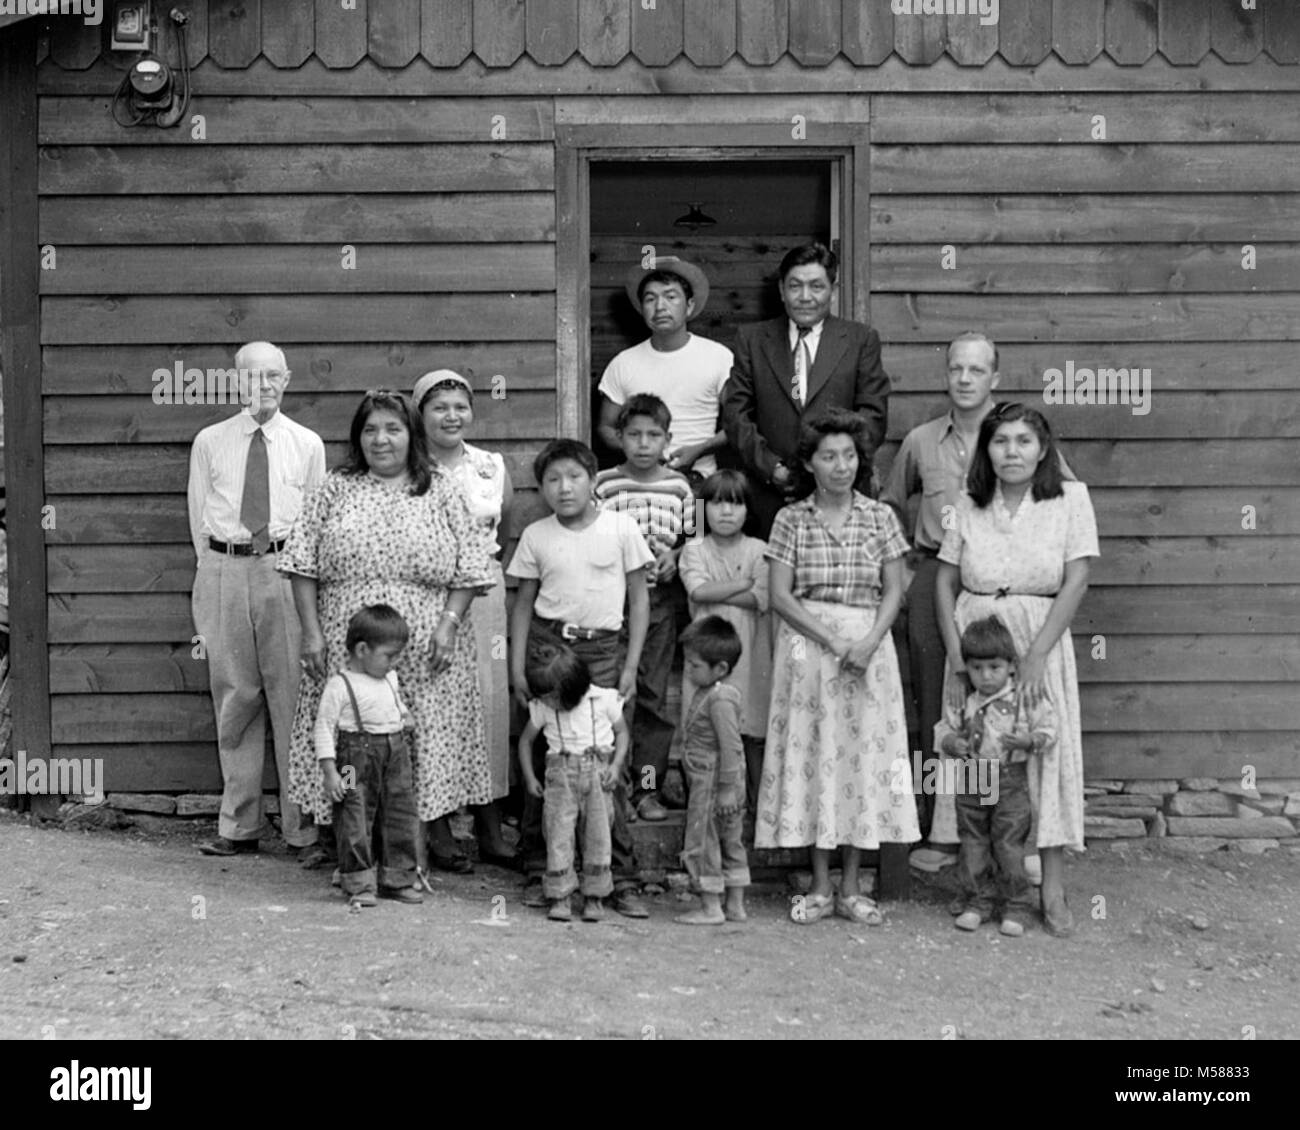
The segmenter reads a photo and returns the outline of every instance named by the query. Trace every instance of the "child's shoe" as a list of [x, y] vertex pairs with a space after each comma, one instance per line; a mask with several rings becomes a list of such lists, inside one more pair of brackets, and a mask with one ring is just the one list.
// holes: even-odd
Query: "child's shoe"
[[1012, 937], [1020, 937], [1024, 935], [1025, 931], [1024, 925], [1015, 919], [1005, 918], [1001, 921], [999, 931], [1003, 936]]
[[595, 922], [602, 921], [605, 917], [605, 911], [601, 897], [588, 897], [584, 899], [581, 918], [584, 922]]
[[359, 892], [352, 895], [349, 899], [349, 907], [368, 908], [377, 906], [377, 898], [374, 892]]
[[982, 922], [982, 918], [979, 912], [974, 910], [966, 910], [956, 918], [954, 924], [958, 929], [969, 932], [977, 931]]
[[563, 898], [551, 900], [547, 916], [549, 920], [561, 922], [570, 922], [572, 918], [572, 908], [568, 896]]

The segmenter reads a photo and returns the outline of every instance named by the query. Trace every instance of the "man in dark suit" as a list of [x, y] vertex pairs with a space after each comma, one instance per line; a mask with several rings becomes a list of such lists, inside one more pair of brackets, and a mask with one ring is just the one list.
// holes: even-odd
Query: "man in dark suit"
[[[890, 382], [882, 366], [879, 334], [868, 326], [829, 315], [839, 270], [837, 256], [822, 244], [813, 243], [789, 251], [780, 264], [779, 285], [787, 317], [739, 327], [734, 346], [735, 363], [723, 394], [723, 422], [730, 444], [739, 454], [754, 491], [753, 532], [766, 539], [777, 511], [788, 502], [796, 480], [795, 460], [801, 425], [829, 407], [837, 407], [857, 412], [864, 418], [873, 451], [884, 440]], [[871, 467], [860, 469], [859, 489], [870, 481]]]

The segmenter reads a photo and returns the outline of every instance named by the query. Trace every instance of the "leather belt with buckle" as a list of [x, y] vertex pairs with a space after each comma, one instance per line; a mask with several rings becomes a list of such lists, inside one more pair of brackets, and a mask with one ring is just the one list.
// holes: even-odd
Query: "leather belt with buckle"
[[[209, 538], [209, 546], [213, 551], [230, 556], [261, 556], [250, 544], [225, 543], [214, 538]], [[270, 543], [267, 553], [278, 553], [282, 551], [288, 539], [283, 539], [279, 541]]]
[[618, 634], [618, 629], [588, 629], [572, 623], [546, 619], [539, 617], [539, 620], [557, 629], [561, 637], [567, 641], [581, 640], [588, 641], [604, 638]]

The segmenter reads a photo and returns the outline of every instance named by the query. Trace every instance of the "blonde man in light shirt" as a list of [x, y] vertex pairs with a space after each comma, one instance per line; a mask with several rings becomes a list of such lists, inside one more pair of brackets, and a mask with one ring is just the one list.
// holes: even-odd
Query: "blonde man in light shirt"
[[306, 495], [325, 478], [324, 445], [317, 434], [287, 418], [279, 409], [291, 375], [282, 351], [267, 341], [243, 345], [234, 359], [247, 405], [239, 414], [199, 431], [191, 449], [188, 491], [189, 524], [198, 562], [192, 604], [194, 624], [207, 659], [224, 789], [217, 838], [199, 847], [205, 855], [227, 856], [256, 851], [263, 826], [262, 786], [267, 722], [272, 730], [280, 789], [282, 833], [292, 848], [306, 848], [316, 843], [316, 828], [304, 825], [299, 808], [287, 800], [289, 740], [299, 680], [300, 629], [288, 577], [275, 571], [275, 557], [294, 524]]

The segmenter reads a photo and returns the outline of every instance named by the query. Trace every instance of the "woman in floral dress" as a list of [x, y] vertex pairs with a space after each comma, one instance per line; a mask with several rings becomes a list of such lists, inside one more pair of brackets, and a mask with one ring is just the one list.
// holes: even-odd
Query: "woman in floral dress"
[[[969, 692], [960, 650], [960, 634], [972, 621], [996, 614], [1010, 629], [1020, 657], [1017, 672], [1018, 692], [1031, 704], [1045, 697], [1051, 701], [1061, 721], [1059, 742], [1029, 762], [1029, 790], [1035, 809], [1037, 849], [1042, 861], [1042, 909], [1047, 932], [1063, 937], [1073, 931], [1073, 919], [1064, 894], [1064, 847], [1083, 850], [1083, 760], [1076, 666], [1069, 625], [1088, 586], [1089, 558], [1099, 556], [1096, 522], [1086, 484], [1063, 480], [1052, 432], [1042, 413], [1018, 403], [1003, 403], [984, 418], [964, 494], [940, 550], [936, 589], [936, 610], [948, 657], [950, 703], [960, 703]], [[936, 796], [934, 840], [957, 841], [952, 796]]]
[[[908, 745], [899, 668], [890, 630], [903, 598], [902, 562], [908, 547], [894, 512], [853, 489], [860, 467], [869, 466], [862, 419], [853, 413], [832, 409], [807, 426], [799, 444], [799, 463], [815, 485], [809, 496], [779, 511], [768, 540], [770, 602], [780, 619], [773, 668], [773, 686], [757, 821], [756, 848], [811, 846], [813, 881], [809, 894], [793, 903], [791, 919], [804, 924], [835, 914], [870, 926], [882, 923], [880, 908], [858, 890], [859, 851], [877, 849], [882, 842], [909, 843], [920, 839], [908, 761]], [[842, 882], [834, 893], [829, 876], [832, 852], [841, 852]]]
[[457, 372], [443, 369], [423, 374], [413, 388], [412, 401], [424, 425], [431, 458], [462, 487], [471, 515], [488, 538], [489, 566], [495, 583], [471, 605], [485, 723], [485, 734], [492, 781], [492, 803], [474, 808], [479, 860], [512, 869], [518, 868], [518, 859], [503, 840], [500, 815], [495, 802], [510, 792], [510, 695], [505, 644], [508, 634], [502, 565], [495, 556], [501, 549], [499, 530], [508, 529], [513, 486], [501, 455], [470, 444], [463, 438], [474, 422], [474, 395], [469, 381]]
[[330, 823], [331, 813], [311, 736], [325, 676], [343, 668], [347, 620], [362, 606], [383, 602], [397, 609], [410, 625], [411, 637], [396, 667], [403, 695], [415, 719], [414, 762], [419, 819], [431, 822], [465, 804], [484, 804], [492, 797], [469, 605], [478, 589], [492, 584], [486, 543], [452, 478], [431, 468], [422, 424], [403, 394], [381, 390], [366, 394], [353, 417], [348, 458], [308, 499], [276, 567], [290, 575], [303, 632], [303, 678], [296, 710], [290, 746], [290, 796], [322, 824]]

